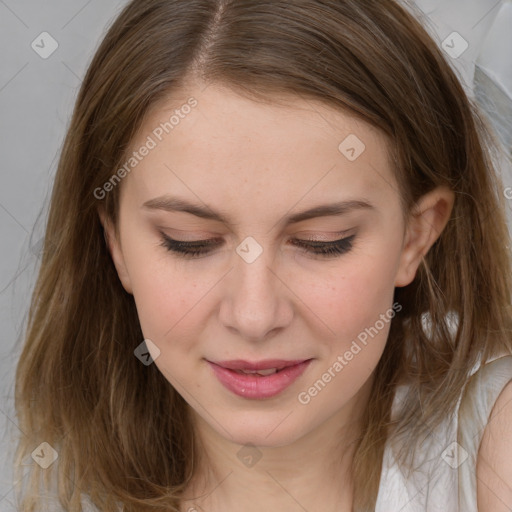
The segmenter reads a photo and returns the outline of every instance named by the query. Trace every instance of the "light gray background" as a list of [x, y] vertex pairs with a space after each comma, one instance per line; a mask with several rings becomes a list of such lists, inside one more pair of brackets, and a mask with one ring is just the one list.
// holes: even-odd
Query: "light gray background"
[[[127, 1], [123, 0], [51, 0], [43, 2], [32, 0], [0, 0], [0, 237], [0, 321], [2, 326], [0, 343], [0, 511], [14, 511], [13, 481], [10, 467], [14, 448], [13, 436], [19, 434], [13, 407], [13, 376], [21, 345], [20, 337], [26, 318], [30, 295], [37, 271], [39, 243], [43, 234], [49, 196], [60, 150], [76, 96], [87, 66], [106, 29]], [[427, 25], [432, 34], [437, 34], [439, 44], [455, 30], [470, 43], [467, 52], [452, 63], [470, 92], [479, 54], [485, 77], [478, 68], [476, 77], [480, 79], [491, 100], [487, 102], [492, 117], [496, 120], [496, 112], [511, 112], [508, 96], [512, 99], [512, 64], [503, 62], [504, 49], [512, 47], [512, 38], [505, 42], [503, 37], [512, 34], [512, 3], [507, 0], [444, 1], [436, 0], [418, 0], [418, 4], [428, 16]], [[58, 48], [48, 59], [42, 59], [30, 45], [43, 32], [48, 32], [58, 43]], [[495, 122], [505, 143], [511, 148], [512, 130], [504, 119]], [[512, 186], [512, 177], [508, 168], [503, 171], [505, 186]], [[496, 83], [490, 84], [486, 80], [489, 74]], [[500, 19], [505, 28], [499, 27]]]
[[[126, 0], [48, 0], [43, 2], [32, 0], [0, 0], [0, 156], [0, 326], [0, 448], [0, 511], [14, 511], [13, 480], [10, 466], [14, 448], [11, 436], [20, 434], [13, 410], [13, 376], [21, 345], [19, 337], [26, 318], [31, 289], [34, 282], [39, 261], [37, 244], [43, 235], [46, 211], [59, 153], [70, 118], [76, 96], [87, 66], [107, 27], [125, 4]], [[60, 46], [48, 59], [43, 59], [31, 48], [31, 43], [44, 31], [50, 33]]]

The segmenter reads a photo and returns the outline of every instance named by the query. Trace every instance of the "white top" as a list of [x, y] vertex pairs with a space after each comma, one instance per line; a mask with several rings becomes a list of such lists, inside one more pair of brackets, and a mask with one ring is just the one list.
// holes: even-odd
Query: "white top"
[[[492, 360], [478, 369], [473, 369], [452, 416], [448, 416], [444, 421], [421, 446], [419, 453], [415, 454], [416, 461], [422, 461], [421, 471], [417, 471], [408, 477], [402, 473], [394, 461], [392, 447], [388, 444], [385, 448], [381, 478], [375, 512], [477, 512], [476, 461], [481, 438], [494, 404], [500, 393], [508, 382], [512, 380], [512, 354]], [[405, 388], [398, 387], [391, 414], [395, 413]], [[97, 511], [84, 496], [82, 502], [85, 511]]]
[[[401, 472], [394, 459], [392, 447], [388, 444], [385, 449], [379, 490], [375, 512], [477, 512], [477, 498], [476, 465], [478, 451], [482, 435], [495, 402], [505, 385], [512, 380], [512, 355], [507, 355], [493, 360], [482, 366], [471, 375], [459, 400], [454, 415], [447, 417], [444, 421], [420, 446], [419, 453], [415, 454], [415, 460], [422, 462], [421, 469], [415, 471], [408, 477]], [[393, 405], [394, 411], [404, 390], [403, 386], [397, 390]]]

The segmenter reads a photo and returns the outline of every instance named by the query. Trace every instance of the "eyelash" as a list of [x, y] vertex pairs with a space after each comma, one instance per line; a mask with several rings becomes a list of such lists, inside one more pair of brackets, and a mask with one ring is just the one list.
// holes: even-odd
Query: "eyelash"
[[[299, 248], [302, 252], [311, 254], [325, 258], [337, 257], [349, 252], [352, 248], [352, 242], [356, 235], [352, 235], [341, 239], [327, 242], [311, 240], [310, 241], [295, 239], [293, 244]], [[207, 254], [209, 252], [208, 247], [214, 246], [218, 245], [214, 239], [208, 240], [202, 240], [191, 242], [178, 241], [171, 238], [166, 235], [162, 234], [162, 241], [161, 245], [169, 251], [177, 254], [181, 257], [189, 259], [197, 258]]]

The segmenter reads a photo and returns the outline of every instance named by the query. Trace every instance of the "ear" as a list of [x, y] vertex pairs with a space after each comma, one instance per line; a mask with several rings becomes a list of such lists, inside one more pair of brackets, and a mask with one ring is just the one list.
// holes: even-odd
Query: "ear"
[[133, 293], [130, 278], [126, 268], [121, 245], [118, 234], [113, 224], [102, 209], [98, 209], [100, 220], [104, 230], [106, 244], [118, 274], [118, 276], [125, 290], [131, 294]]
[[438, 238], [449, 220], [453, 207], [455, 196], [452, 190], [444, 186], [440, 186], [421, 197], [413, 209], [406, 226], [404, 244], [394, 286], [401, 287], [410, 284], [414, 279], [418, 268], [423, 258]]

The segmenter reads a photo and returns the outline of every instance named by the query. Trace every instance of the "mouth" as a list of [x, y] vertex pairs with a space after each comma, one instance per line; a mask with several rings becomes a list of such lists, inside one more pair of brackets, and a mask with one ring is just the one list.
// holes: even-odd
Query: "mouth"
[[281, 369], [285, 367], [292, 366], [308, 360], [307, 357], [303, 359], [288, 360], [278, 359], [269, 359], [258, 361], [237, 360], [215, 361], [208, 361], [223, 367], [235, 370], [239, 369], [256, 370], [274, 368]]
[[280, 393], [289, 386], [305, 371], [312, 359], [286, 360], [278, 360], [274, 359], [254, 362], [241, 360], [212, 362], [208, 361], [217, 379], [229, 390], [239, 396], [246, 398], [258, 399], [269, 398]]

